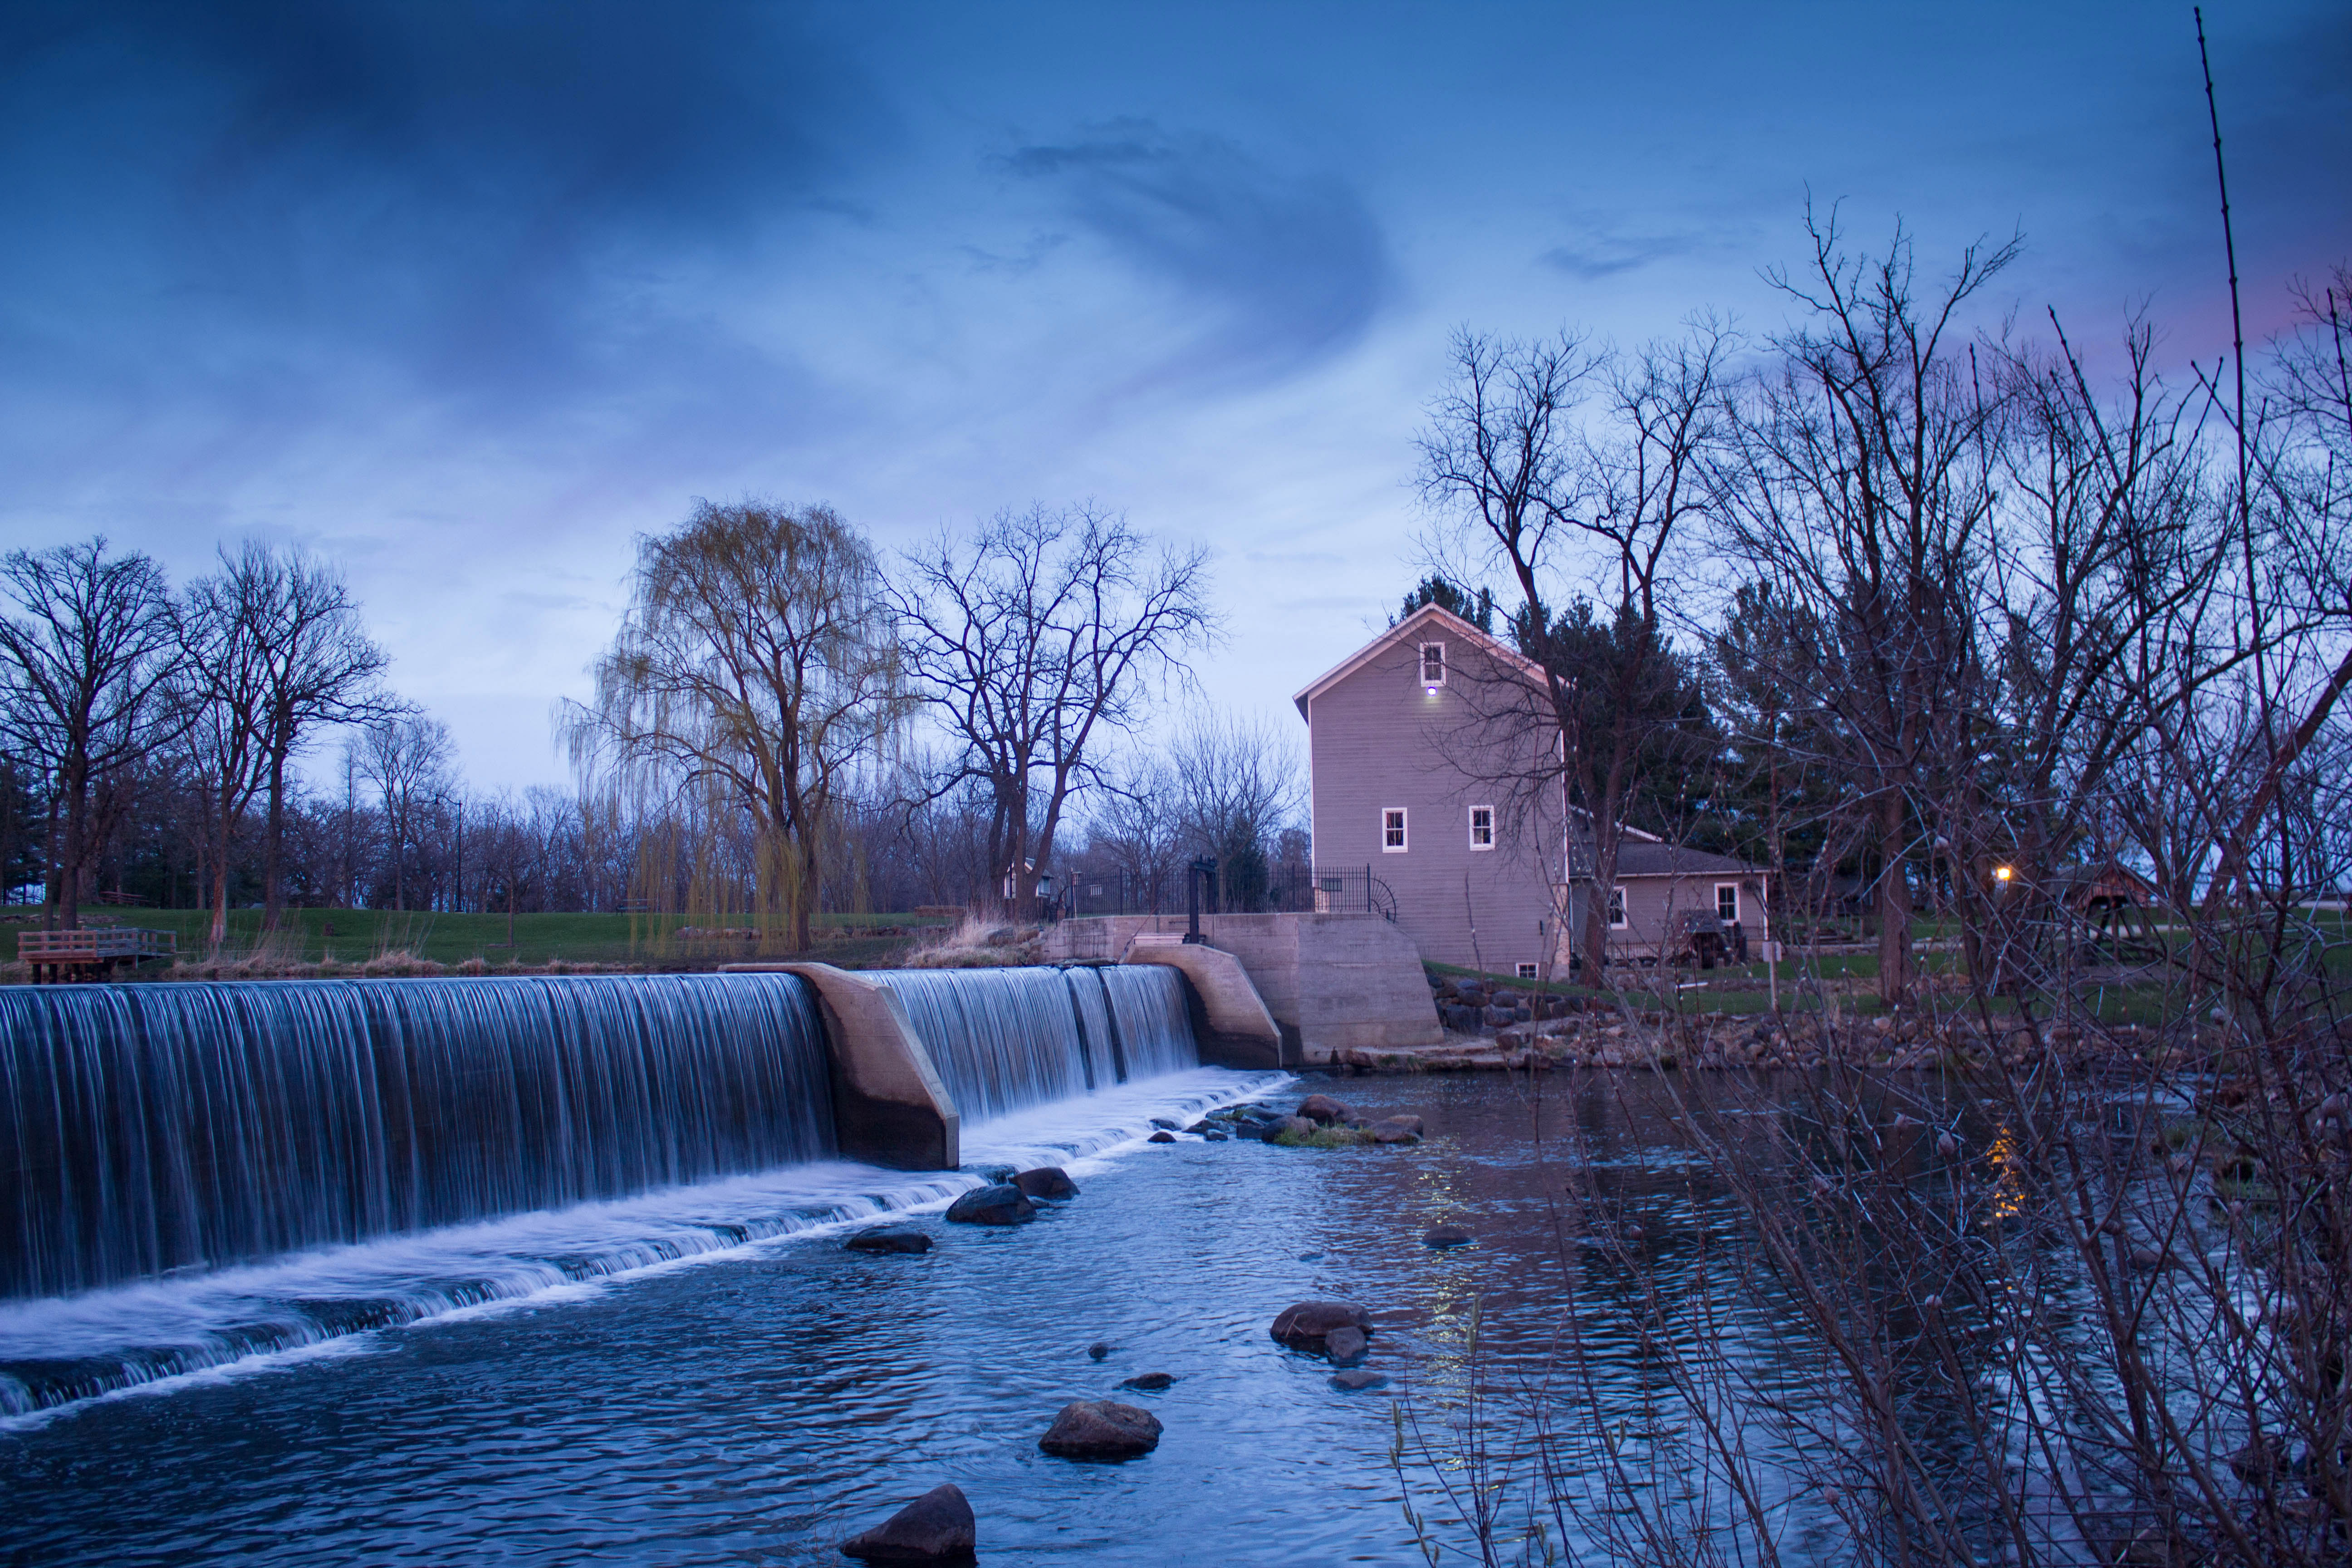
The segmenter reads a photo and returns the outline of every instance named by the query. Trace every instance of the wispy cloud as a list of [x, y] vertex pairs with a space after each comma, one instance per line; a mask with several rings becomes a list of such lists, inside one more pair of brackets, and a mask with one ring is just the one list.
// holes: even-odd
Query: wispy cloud
[[1010, 174], [1049, 190], [1069, 218], [1139, 274], [1177, 291], [1197, 325], [1190, 372], [1272, 379], [1294, 373], [1358, 342], [1393, 290], [1392, 268], [1381, 228], [1355, 188], [1333, 174], [1281, 172], [1221, 137], [1171, 135], [1148, 121], [1120, 121], [1065, 142], [1023, 146], [1003, 160]]
[[1662, 260], [1690, 254], [1702, 247], [1702, 237], [1695, 232], [1677, 235], [1636, 236], [1597, 234], [1549, 248], [1538, 258], [1543, 264], [1582, 280], [1595, 280], [1633, 271]]

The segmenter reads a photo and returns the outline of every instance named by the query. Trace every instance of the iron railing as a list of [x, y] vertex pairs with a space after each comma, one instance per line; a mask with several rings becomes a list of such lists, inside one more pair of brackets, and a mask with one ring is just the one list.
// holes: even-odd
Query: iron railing
[[[1210, 879], [1204, 890], [1203, 913], [1306, 912], [1380, 914], [1392, 921], [1396, 917], [1396, 899], [1385, 882], [1371, 874], [1370, 866], [1310, 867], [1293, 864], [1272, 867], [1255, 887], [1229, 874]], [[1126, 914], [1182, 915], [1187, 911], [1185, 879], [1179, 873], [1154, 878], [1108, 870], [1069, 874], [1059, 908], [1064, 918]]]
[[1363, 913], [1378, 914], [1392, 922], [1397, 919], [1397, 901], [1391, 889], [1366, 866], [1319, 866], [1278, 868], [1269, 883], [1264, 907], [1271, 912]]

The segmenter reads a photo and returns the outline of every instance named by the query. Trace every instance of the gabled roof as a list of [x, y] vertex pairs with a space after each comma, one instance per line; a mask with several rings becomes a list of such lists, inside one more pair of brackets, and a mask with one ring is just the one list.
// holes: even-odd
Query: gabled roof
[[1622, 843], [1618, 852], [1617, 876], [1621, 879], [1657, 877], [1759, 875], [1759, 869], [1735, 858], [1705, 851], [1654, 843]]
[[1492, 658], [1539, 682], [1543, 673], [1540, 666], [1465, 620], [1433, 603], [1423, 606], [1368, 643], [1294, 696], [1294, 702], [1304, 720], [1308, 718], [1310, 701], [1362, 668], [1384, 650], [1430, 630], [1440, 630], [1476, 647]]

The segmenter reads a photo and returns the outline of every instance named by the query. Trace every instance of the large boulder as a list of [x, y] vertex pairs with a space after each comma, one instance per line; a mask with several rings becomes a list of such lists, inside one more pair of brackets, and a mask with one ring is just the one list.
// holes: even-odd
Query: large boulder
[[1078, 1195], [1080, 1190], [1062, 1168], [1047, 1166], [1021, 1172], [1013, 1177], [1013, 1184], [1018, 1187], [1024, 1195], [1033, 1200], [1064, 1200]]
[[1007, 1183], [976, 1189], [960, 1195], [946, 1211], [945, 1219], [953, 1223], [1003, 1226], [1025, 1223], [1034, 1218], [1037, 1210], [1017, 1185]]
[[930, 1236], [911, 1225], [882, 1225], [865, 1228], [851, 1236], [845, 1244], [846, 1249], [858, 1252], [884, 1254], [919, 1254], [928, 1251], [932, 1245]]
[[1271, 1336], [1291, 1349], [1319, 1354], [1325, 1353], [1328, 1336], [1336, 1330], [1349, 1327], [1370, 1336], [1371, 1326], [1368, 1310], [1352, 1303], [1324, 1300], [1307, 1300], [1292, 1305], [1276, 1317], [1272, 1326]]
[[1418, 1122], [1418, 1118], [1391, 1118], [1375, 1125], [1370, 1131], [1370, 1136], [1376, 1144], [1411, 1144], [1420, 1142], [1422, 1135], [1413, 1124]]
[[1163, 1430], [1160, 1423], [1148, 1412], [1133, 1406], [1108, 1400], [1076, 1401], [1063, 1408], [1038, 1446], [1046, 1454], [1067, 1458], [1095, 1461], [1120, 1461], [1155, 1449]]
[[845, 1555], [874, 1563], [958, 1563], [974, 1561], [977, 1524], [965, 1495], [954, 1484], [943, 1484], [906, 1505], [883, 1523], [851, 1539], [840, 1548]]
[[1320, 1124], [1329, 1124], [1348, 1120], [1349, 1113], [1346, 1106], [1327, 1095], [1317, 1093], [1307, 1096], [1298, 1106], [1296, 1114]]

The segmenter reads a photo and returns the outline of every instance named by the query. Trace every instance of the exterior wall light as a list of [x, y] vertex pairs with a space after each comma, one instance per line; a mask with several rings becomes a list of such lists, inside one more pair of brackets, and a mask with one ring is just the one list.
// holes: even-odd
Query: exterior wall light
[[2001, 883], [2007, 883], [2012, 880], [2014, 876], [2013, 867], [2006, 865], [2000, 865], [1994, 868], [1993, 874], [1995, 880]]

